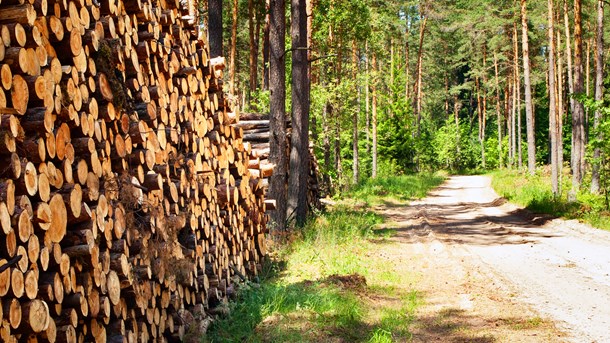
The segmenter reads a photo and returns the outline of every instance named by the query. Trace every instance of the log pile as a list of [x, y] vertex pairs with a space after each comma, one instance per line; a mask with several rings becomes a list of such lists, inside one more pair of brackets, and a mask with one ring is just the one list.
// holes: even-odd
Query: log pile
[[[266, 191], [269, 183], [268, 179], [272, 174], [274, 166], [269, 161], [269, 154], [270, 150], [269, 143], [270, 129], [269, 122], [269, 117], [267, 114], [253, 113], [241, 113], [239, 116], [239, 121], [232, 126], [243, 130], [243, 140], [250, 151], [250, 161], [249, 166], [251, 174], [263, 178], [263, 183]], [[313, 150], [313, 146], [310, 145], [310, 160], [309, 177], [307, 186], [308, 204], [309, 210], [321, 208], [320, 198], [322, 198], [321, 191], [318, 179], [319, 171], [318, 165]], [[286, 155], [290, 156], [290, 148], [291, 126], [290, 121], [287, 121], [287, 127], [288, 149]]]
[[0, 0], [0, 255], [0, 341], [5, 342], [170, 342], [183, 340], [190, 317], [220, 303], [233, 292], [233, 280], [256, 274], [265, 251], [266, 220], [262, 178], [269, 171], [252, 165], [242, 141], [242, 131], [232, 126], [235, 119], [222, 92], [223, 58], [210, 60], [198, 25], [195, 2], [181, 0]]

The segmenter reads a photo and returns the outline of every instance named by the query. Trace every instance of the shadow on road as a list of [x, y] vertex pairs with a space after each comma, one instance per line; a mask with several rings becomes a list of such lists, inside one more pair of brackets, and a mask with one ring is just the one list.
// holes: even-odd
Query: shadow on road
[[[503, 205], [507, 201], [502, 198], [498, 198], [493, 201], [485, 203], [467, 202], [447, 204], [415, 204], [399, 208], [387, 208], [382, 212], [393, 223], [379, 229], [391, 229], [395, 231], [397, 237], [411, 241], [420, 241], [425, 237], [432, 237], [446, 243], [480, 245], [527, 244], [537, 243], [537, 239], [559, 237], [560, 235], [542, 227], [554, 217], [546, 215], [538, 215], [524, 209], [519, 209], [508, 212], [502, 211], [487, 211], [497, 213], [493, 215], [485, 214], [485, 209], [492, 209]], [[435, 197], [434, 193], [429, 197]]]

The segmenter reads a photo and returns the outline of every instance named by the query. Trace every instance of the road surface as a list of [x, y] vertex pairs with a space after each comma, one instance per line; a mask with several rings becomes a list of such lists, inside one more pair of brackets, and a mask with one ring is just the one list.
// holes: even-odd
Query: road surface
[[455, 176], [430, 193], [428, 197], [405, 206], [387, 204], [376, 209], [392, 220], [390, 225], [397, 231], [396, 239], [401, 242], [401, 252], [387, 252], [407, 264], [419, 277], [415, 287], [422, 293], [425, 300], [414, 321], [414, 341], [485, 342], [610, 342], [610, 232], [594, 229], [576, 222], [535, 215], [503, 200], [491, 188], [489, 178], [484, 176]]

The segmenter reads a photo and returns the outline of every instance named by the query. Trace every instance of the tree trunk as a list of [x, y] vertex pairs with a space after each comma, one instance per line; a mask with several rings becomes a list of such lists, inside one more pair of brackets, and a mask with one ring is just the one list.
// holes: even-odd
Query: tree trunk
[[368, 41], [365, 44], [366, 61], [365, 70], [366, 75], [365, 96], [365, 111], [366, 123], [365, 127], [366, 139], [366, 153], [369, 154], [371, 153], [371, 146], [370, 142], [371, 140], [369, 128], [370, 128], [370, 74], [369, 59], [370, 57], [368, 49]]
[[410, 55], [409, 44], [409, 26], [408, 17], [407, 20], [405, 35], [405, 99], [407, 104], [410, 99], [410, 81], [411, 83], [410, 76], [410, 63], [409, 59]]
[[509, 160], [509, 164], [512, 169], [515, 165], [515, 159], [517, 148], [515, 140], [515, 119], [517, 116], [517, 80], [514, 69], [512, 72], [512, 82], [510, 86], [510, 89], [512, 101], [510, 115], [510, 119], [508, 125], [508, 142]]
[[215, 58], [213, 57], [223, 56], [223, 35], [222, 12], [222, 0], [208, 0], [208, 19], [209, 25], [208, 32], [209, 36], [210, 52], [210, 57]]
[[[359, 180], [359, 153], [358, 144], [359, 138], [358, 123], [358, 119], [360, 112], [360, 87], [356, 85], [358, 94], [356, 106], [356, 110], [354, 112], [352, 120], [352, 139], [353, 161], [353, 183], [357, 184]], [[356, 80], [358, 72], [358, 64], [357, 47], [356, 40], [352, 40], [352, 59], [353, 69], [352, 76], [353, 80]]]
[[[603, 23], [604, 17], [604, 0], [598, 0], [597, 9], [596, 43], [595, 74], [595, 100], [600, 102], [603, 98], [603, 49], [604, 43], [603, 39], [604, 27]], [[591, 193], [599, 193], [600, 187], [600, 164], [601, 152], [599, 148], [595, 148], [593, 156], [593, 169], [591, 185]], [[601, 141], [604, 137], [597, 131], [601, 122], [602, 116], [600, 111], [598, 108], [595, 112], [594, 123], [594, 131], [597, 136], [597, 140]]]
[[[375, 178], [377, 177], [377, 143], [377, 100], [376, 83], [376, 79], [371, 83], [372, 95], [372, 177]], [[373, 53], [372, 58], [372, 64], [373, 72], [377, 71], [376, 55], [377, 54]]]
[[258, 41], [255, 37], [255, 23], [254, 0], [248, 0], [248, 15], [249, 43], [250, 47], [249, 62], [250, 71], [249, 80], [249, 91], [252, 92], [256, 91], [257, 86], [258, 70], [257, 65], [258, 45]]
[[563, 117], [565, 112], [564, 97], [564, 83], [563, 61], [560, 47], [561, 45], [561, 34], [559, 29], [557, 29], [556, 37], [557, 37], [556, 45], [557, 59], [557, 100], [558, 104], [557, 109], [557, 123], [558, 145], [558, 149], [557, 154], [559, 170], [559, 180], [558, 184], [560, 196], [562, 192], [563, 168]]
[[238, 0], [233, 0], [232, 13], [232, 25], [231, 38], [230, 61], [230, 94], [234, 96], [236, 95], [235, 91], [236, 91], [235, 83], [236, 67], [236, 50], [238, 15]]
[[[485, 88], [487, 84], [487, 74], [485, 71], [483, 74], [483, 95], [482, 118], [481, 138], [482, 150], [482, 164], [484, 169], [486, 166], [486, 151], [485, 147], [486, 131], [486, 123], [487, 115], [486, 117], [487, 103], [487, 91]], [[486, 67], [487, 53], [485, 45], [483, 48], [483, 70], [486, 70], [487, 66]]]
[[301, 225], [305, 222], [307, 214], [307, 197], [309, 170], [309, 143], [308, 134], [309, 130], [310, 82], [308, 73], [307, 28], [306, 0], [291, 0], [291, 36], [293, 49], [292, 54], [292, 126], [289, 181], [288, 194], [288, 213], [294, 213], [297, 225]]
[[[333, 111], [331, 103], [327, 100], [324, 106], [323, 111], [323, 143], [324, 165], [326, 170], [328, 171], [332, 170], [330, 158], [331, 158], [330, 135], [330, 119], [332, 116], [332, 111]], [[330, 189], [331, 183], [329, 171], [323, 174], [325, 186]]]
[[558, 196], [559, 192], [559, 177], [558, 177], [560, 170], [557, 157], [558, 151], [558, 139], [557, 130], [556, 113], [555, 74], [555, 55], [554, 32], [553, 0], [548, 0], [548, 30], [549, 48], [548, 55], [549, 105], [549, 132], [551, 144], [551, 149], [550, 153], [551, 157], [551, 173], [552, 191], [555, 196]]
[[516, 116], [516, 128], [515, 139], [517, 142], [517, 151], [516, 149], [518, 169], [522, 169], [523, 165], [522, 154], [522, 136], [521, 113], [521, 76], [519, 62], [518, 35], [517, 25], [515, 22], [514, 26], [514, 30], [515, 40], [514, 44], [515, 56], [515, 68], [516, 90], [517, 103]]
[[270, 180], [269, 197], [276, 200], [276, 211], [272, 214], [277, 230], [286, 230], [287, 190], [287, 149], [285, 103], [286, 98], [285, 79], [285, 62], [284, 58], [285, 44], [285, 0], [270, 0], [270, 31], [269, 35], [270, 49], [270, 133], [270, 162], [275, 165], [274, 173]]
[[482, 168], [485, 168], [484, 148], [483, 135], [483, 109], [481, 92], [480, 79], [479, 77], [475, 77], [475, 81], [477, 97], [477, 103], [478, 125], [478, 139], [481, 146], [481, 162]]
[[263, 47], [262, 51], [263, 57], [263, 62], [262, 69], [263, 73], [262, 78], [263, 90], [269, 90], [269, 82], [270, 72], [269, 68], [270, 48], [270, 13], [270, 0], [265, 0], [266, 11], [265, 22], [263, 33]]
[[418, 56], [417, 63], [416, 71], [417, 75], [414, 90], [414, 94], [416, 98], [414, 102], [415, 106], [415, 116], [417, 119], [417, 136], [419, 137], [421, 130], [421, 115], [422, 89], [421, 91], [422, 83], [422, 73], [423, 51], [423, 45], [424, 39], [427, 20], [427, 17], [424, 17], [420, 25], [419, 44]]
[[525, 98], [527, 135], [528, 157], [528, 171], [532, 176], [535, 172], [536, 165], [535, 124], [535, 118], [533, 110], [530, 73], [529, 49], [528, 36], [527, 7], [526, 0], [521, 0], [522, 30], [522, 48], [523, 56], [524, 76]]
[[570, 113], [574, 113], [574, 99], [572, 96], [574, 92], [573, 69], [572, 43], [570, 32], [568, 4], [567, 0], [564, 0], [564, 21], [566, 41], [567, 70], [568, 76], [568, 85], [570, 108]]
[[497, 52], [494, 52], [494, 64], [495, 74], [496, 96], [496, 113], [497, 117], [498, 151], [498, 167], [501, 168], [503, 167], [503, 155], [502, 150], [503, 146], [502, 141], [502, 133], [503, 127], [501, 110], [500, 99], [500, 91], [499, 80], [498, 65]]
[[[572, 119], [573, 149], [572, 148], [573, 173], [572, 198], [581, 186], [584, 170], [584, 150], [585, 146], [584, 123], [584, 107], [581, 101], [575, 101]], [[574, 29], [575, 51], [574, 66], [574, 94], [584, 94], [584, 82], [582, 54], [582, 33], [581, 0], [574, 0], [574, 18], [575, 22]]]

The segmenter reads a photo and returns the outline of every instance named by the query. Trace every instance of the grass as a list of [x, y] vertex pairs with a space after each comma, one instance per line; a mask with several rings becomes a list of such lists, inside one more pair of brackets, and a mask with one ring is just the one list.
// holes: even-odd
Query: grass
[[601, 229], [610, 230], [610, 212], [606, 209], [604, 196], [598, 195], [593, 195], [584, 191], [577, 194], [575, 203], [568, 201], [567, 194], [571, 186], [569, 176], [565, 175], [563, 179], [561, 196], [555, 197], [551, 190], [550, 176], [542, 170], [535, 175], [531, 176], [515, 170], [501, 170], [492, 173], [492, 185], [496, 192], [510, 201], [520, 205], [536, 213], [545, 213], [564, 218], [581, 220]]
[[[339, 206], [311, 219], [305, 227], [295, 232], [286, 243], [274, 246], [274, 260], [265, 264], [260, 284], [245, 284], [238, 293], [238, 298], [230, 304], [230, 315], [217, 319], [204, 338], [203, 342], [392, 342], [410, 340], [410, 327], [416, 308], [422, 301], [420, 295], [409, 286], [416, 283], [416, 276], [406, 272], [404, 266], [392, 266], [388, 257], [384, 256], [391, 241], [386, 239], [392, 235], [392, 231], [374, 229], [383, 219], [374, 213], [345, 206]], [[353, 194], [368, 194], [367, 199], [371, 201], [385, 200], [383, 196], [371, 190], [387, 186], [391, 188], [384, 195], [399, 199], [409, 199], [423, 196], [441, 180], [431, 176], [408, 176], [375, 181], [362, 186], [367, 190], [355, 190]]]
[[404, 175], [375, 178], [369, 178], [345, 194], [350, 198], [364, 202], [368, 205], [372, 205], [387, 201], [406, 201], [424, 197], [429, 190], [441, 184], [445, 180], [446, 175], [439, 173], [426, 173], [428, 174]]

